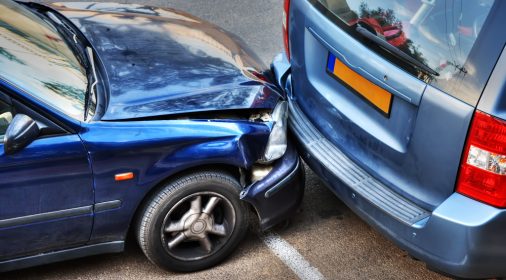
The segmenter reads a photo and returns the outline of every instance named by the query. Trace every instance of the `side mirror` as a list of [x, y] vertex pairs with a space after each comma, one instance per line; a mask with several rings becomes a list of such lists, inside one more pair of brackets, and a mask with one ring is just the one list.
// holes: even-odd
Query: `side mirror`
[[8, 127], [4, 137], [4, 153], [7, 155], [13, 154], [19, 151], [28, 145], [35, 140], [38, 136], [40, 131], [38, 125], [33, 119], [26, 115], [22, 114], [16, 114], [12, 121]]

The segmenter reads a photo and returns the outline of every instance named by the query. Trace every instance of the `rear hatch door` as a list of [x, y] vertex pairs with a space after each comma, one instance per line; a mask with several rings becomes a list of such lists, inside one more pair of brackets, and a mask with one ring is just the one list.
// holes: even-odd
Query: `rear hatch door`
[[[493, 32], [499, 32], [496, 24], [501, 4], [493, 1], [429, 1], [407, 0], [388, 1], [382, 0], [292, 0], [289, 24], [293, 89], [296, 103], [323, 135], [373, 176], [393, 190], [428, 210], [432, 210], [452, 193], [469, 124], [480, 95], [504, 45], [494, 41]], [[380, 45], [375, 40], [381, 40], [391, 48]]]

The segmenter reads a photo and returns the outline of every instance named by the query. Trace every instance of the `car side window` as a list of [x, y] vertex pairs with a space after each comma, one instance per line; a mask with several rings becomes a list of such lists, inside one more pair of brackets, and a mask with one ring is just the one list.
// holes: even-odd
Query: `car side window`
[[11, 122], [13, 118], [13, 111], [11, 106], [1, 101], [0, 102], [0, 143], [3, 143], [4, 136], [8, 127]]

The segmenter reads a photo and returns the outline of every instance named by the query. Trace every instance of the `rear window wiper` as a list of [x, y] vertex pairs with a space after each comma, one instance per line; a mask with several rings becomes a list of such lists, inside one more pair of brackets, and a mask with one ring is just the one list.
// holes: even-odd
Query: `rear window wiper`
[[417, 60], [407, 54], [384, 40], [378, 37], [362, 26], [358, 25], [355, 30], [366, 39], [378, 45], [398, 58], [414, 67], [419, 69], [425, 72], [435, 76], [439, 76], [439, 73]]

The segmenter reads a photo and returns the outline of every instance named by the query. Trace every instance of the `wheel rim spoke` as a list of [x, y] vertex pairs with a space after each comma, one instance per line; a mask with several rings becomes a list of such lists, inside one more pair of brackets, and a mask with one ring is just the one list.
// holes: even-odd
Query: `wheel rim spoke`
[[208, 232], [215, 235], [223, 237], [227, 235], [226, 229], [224, 225], [222, 224], [214, 224], [210, 230]]
[[[204, 191], [191, 194], [183, 198], [169, 210], [163, 222], [162, 233], [163, 246], [170, 255], [181, 260], [194, 260], [206, 258], [222, 248], [229, 238], [235, 226], [235, 214], [233, 206], [229, 200], [221, 195], [210, 191]], [[218, 223], [215, 223], [215, 216]]]
[[203, 213], [210, 215], [213, 210], [220, 201], [221, 199], [213, 196], [213, 197], [210, 198], [205, 207], [203, 211]]
[[198, 196], [196, 196], [194, 200], [191, 201], [191, 203], [190, 210], [191, 214], [196, 214], [201, 213], [202, 208], [201, 207], [201, 200], [202, 200], [200, 195]]
[[176, 222], [172, 222], [165, 228], [165, 232], [171, 233], [172, 232], [179, 232], [184, 230], [184, 224], [182, 220]]
[[212, 244], [208, 236], [203, 237], [205, 238], [199, 239], [199, 241], [201, 246], [207, 253], [211, 252], [212, 248]]
[[180, 233], [176, 235], [172, 240], [168, 242], [168, 245], [169, 249], [172, 249], [178, 245], [186, 239], [186, 236], [182, 233]]

